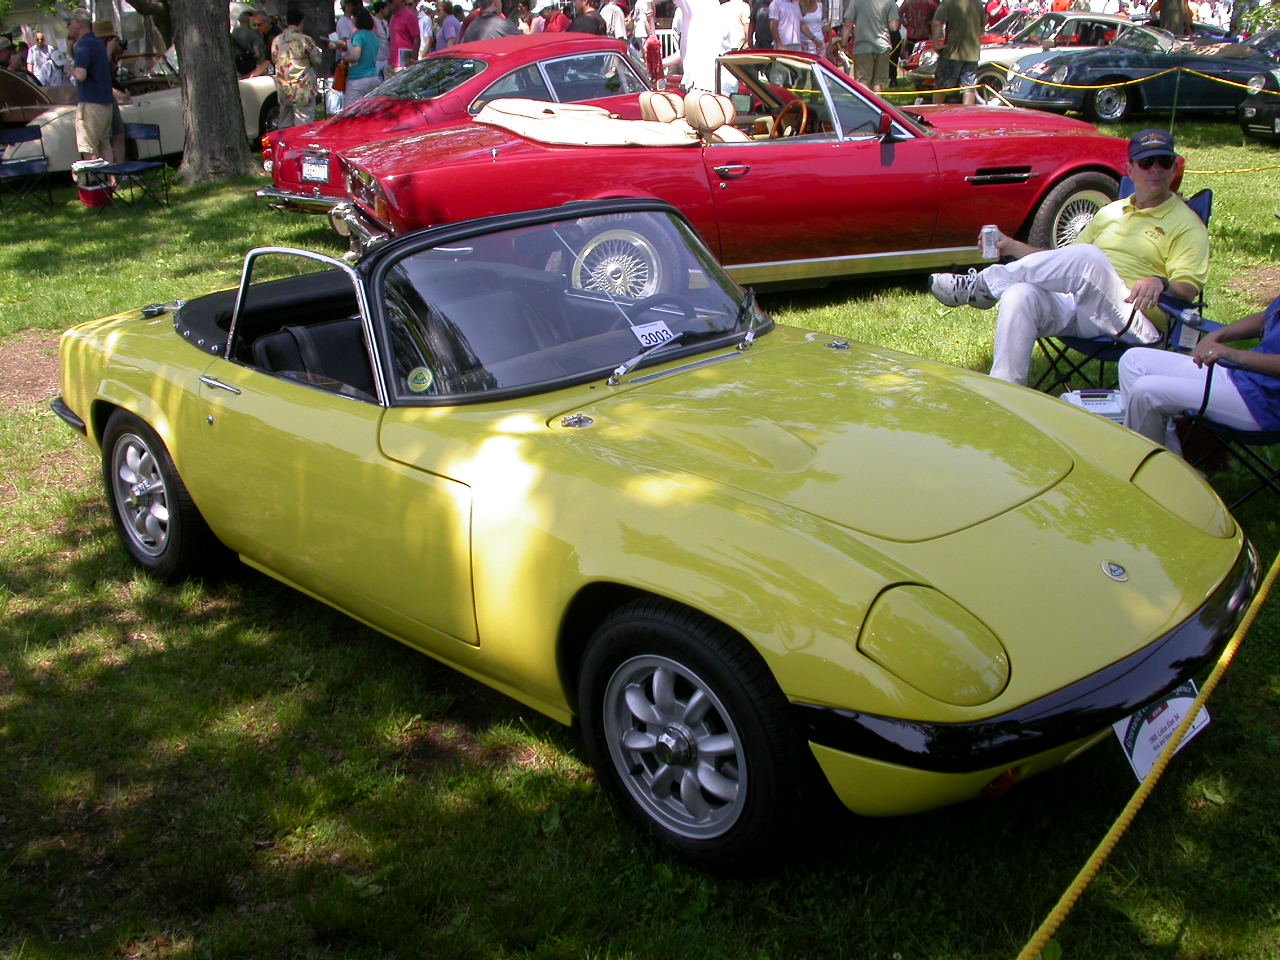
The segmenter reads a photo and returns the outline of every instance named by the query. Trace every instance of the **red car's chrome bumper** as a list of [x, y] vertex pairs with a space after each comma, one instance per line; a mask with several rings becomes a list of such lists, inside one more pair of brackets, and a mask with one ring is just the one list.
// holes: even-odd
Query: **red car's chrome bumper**
[[309, 194], [283, 190], [272, 187], [266, 187], [256, 191], [256, 196], [274, 209], [289, 212], [297, 212], [311, 214], [326, 214], [336, 205], [343, 202], [342, 198], [322, 195], [315, 193]]
[[328, 212], [329, 222], [337, 234], [348, 238], [350, 249], [346, 259], [356, 260], [362, 257], [375, 247], [391, 238], [392, 234], [370, 218], [354, 203], [347, 201], [333, 206]]

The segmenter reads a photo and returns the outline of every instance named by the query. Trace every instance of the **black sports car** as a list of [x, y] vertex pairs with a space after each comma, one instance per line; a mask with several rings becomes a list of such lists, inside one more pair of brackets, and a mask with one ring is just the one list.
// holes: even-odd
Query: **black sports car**
[[1280, 145], [1280, 70], [1274, 69], [1257, 75], [1249, 81], [1249, 95], [1237, 106], [1237, 115], [1242, 131], [1245, 135]]
[[1013, 77], [1002, 92], [1012, 104], [1059, 112], [1080, 111], [1097, 122], [1114, 123], [1140, 112], [1167, 112], [1174, 109], [1200, 112], [1234, 110], [1246, 94], [1245, 85], [1260, 74], [1268, 73], [1280, 64], [1280, 29], [1256, 35], [1243, 43], [1218, 43], [1197, 38], [1179, 39], [1164, 31], [1149, 29], [1127, 31], [1110, 46], [1092, 51], [1054, 55], [1028, 68], [1023, 76]]

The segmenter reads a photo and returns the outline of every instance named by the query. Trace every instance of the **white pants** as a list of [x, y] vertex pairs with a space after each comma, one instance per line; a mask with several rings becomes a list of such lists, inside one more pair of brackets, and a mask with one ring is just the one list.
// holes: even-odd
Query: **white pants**
[[[1118, 334], [1128, 321], [1133, 307], [1124, 301], [1131, 293], [1102, 251], [1090, 244], [1072, 244], [1066, 247], [1034, 253], [1006, 265], [997, 263], [983, 270], [981, 275], [990, 293], [999, 300], [991, 377], [1025, 385], [1036, 338], [1064, 335], [1090, 337]], [[1152, 343], [1159, 339], [1160, 332], [1141, 312], [1122, 338], [1128, 343]]]
[[1124, 352], [1119, 364], [1120, 387], [1126, 426], [1178, 453], [1182, 452], [1170, 420], [1188, 410], [1197, 411], [1202, 403], [1207, 372], [1211, 371], [1214, 378], [1206, 414], [1210, 419], [1231, 427], [1246, 430], [1260, 429], [1227, 371], [1219, 366], [1197, 367], [1189, 355], [1159, 349], [1135, 348]]

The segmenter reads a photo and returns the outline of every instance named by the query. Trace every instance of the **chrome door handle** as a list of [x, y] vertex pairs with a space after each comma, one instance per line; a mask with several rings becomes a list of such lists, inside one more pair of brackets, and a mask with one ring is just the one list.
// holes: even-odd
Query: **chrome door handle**
[[731, 164], [714, 167], [713, 170], [718, 176], [724, 179], [734, 179], [742, 177], [748, 174], [751, 168], [749, 164]]
[[235, 395], [240, 395], [242, 390], [209, 376], [201, 376], [199, 379], [201, 383], [212, 388], [225, 390]]

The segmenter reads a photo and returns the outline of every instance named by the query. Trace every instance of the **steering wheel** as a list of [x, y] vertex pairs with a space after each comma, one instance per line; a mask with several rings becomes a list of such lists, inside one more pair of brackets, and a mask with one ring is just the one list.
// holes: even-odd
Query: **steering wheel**
[[627, 312], [628, 319], [633, 325], [647, 312], [663, 305], [674, 306], [680, 311], [683, 319], [691, 324], [696, 318], [696, 307], [692, 301], [682, 294], [671, 292], [659, 292], [636, 302]]
[[781, 137], [784, 126], [784, 122], [793, 113], [799, 113], [799, 122], [788, 136], [801, 135], [809, 124], [809, 107], [801, 98], [789, 102], [781, 109], [776, 118], [770, 134], [770, 139], [776, 139]]

